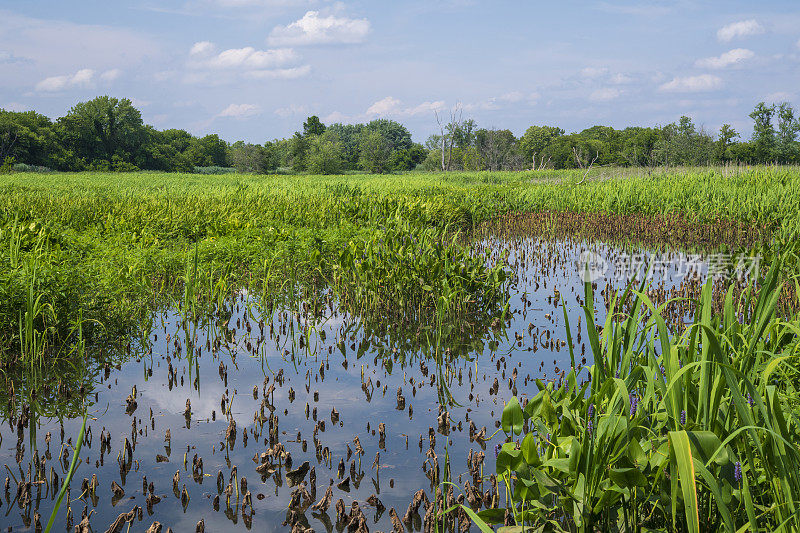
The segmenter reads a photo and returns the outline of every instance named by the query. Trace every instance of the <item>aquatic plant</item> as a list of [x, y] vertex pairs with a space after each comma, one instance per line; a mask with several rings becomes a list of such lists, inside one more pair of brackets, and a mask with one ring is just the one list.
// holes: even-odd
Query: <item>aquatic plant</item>
[[[613, 304], [604, 325], [596, 327], [591, 284], [586, 284], [584, 309], [594, 362], [584, 380], [574, 367], [554, 382], [536, 381], [538, 392], [522, 406], [515, 396], [504, 407], [501, 426], [508, 437], [497, 456], [497, 473], [508, 487], [508, 510], [515, 523], [564, 531], [664, 529], [693, 531], [792, 530], [800, 528], [800, 457], [797, 397], [800, 324], [796, 315], [787, 319], [775, 314], [780, 293], [779, 264], [775, 264], [762, 282], [760, 293], [745, 292], [736, 301], [729, 290], [722, 313], [711, 312], [711, 284], [706, 284], [694, 320], [681, 335], [671, 335], [659, 311], [641, 290], [630, 289], [637, 299], [632, 313], [621, 313]], [[488, 523], [505, 521], [505, 508], [479, 512], [476, 518]]]

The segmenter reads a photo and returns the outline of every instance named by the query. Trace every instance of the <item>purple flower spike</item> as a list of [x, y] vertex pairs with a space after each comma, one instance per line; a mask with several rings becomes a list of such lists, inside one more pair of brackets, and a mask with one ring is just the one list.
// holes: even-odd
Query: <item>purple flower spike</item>
[[742, 478], [741, 463], [738, 461], [736, 461], [734, 469], [734, 477], [737, 482], [741, 482]]
[[639, 400], [637, 396], [631, 393], [630, 398], [630, 416], [632, 417], [636, 414], [638, 407]]

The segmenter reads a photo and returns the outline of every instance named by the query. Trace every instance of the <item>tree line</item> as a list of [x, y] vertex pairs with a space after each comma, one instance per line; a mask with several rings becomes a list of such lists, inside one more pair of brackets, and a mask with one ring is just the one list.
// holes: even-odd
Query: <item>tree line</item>
[[445, 123], [436, 113], [440, 133], [429, 137], [424, 145], [413, 142], [408, 128], [393, 120], [377, 119], [364, 124], [323, 124], [317, 116], [310, 116], [293, 136], [258, 144], [241, 142], [227, 143], [215, 134], [199, 137], [179, 129], [158, 130], [143, 122], [141, 114], [129, 99], [101, 96], [74, 106], [66, 115], [54, 121], [34, 111], [16, 112], [0, 109], [0, 162], [4, 170], [119, 171], [150, 170], [192, 172], [214, 172], [229, 169], [255, 173], [286, 172], [328, 174], [356, 171], [379, 173], [412, 170], [507, 170], [585, 168], [591, 165], [645, 166], [643, 167], [717, 164], [730, 162], [800, 164], [800, 121], [790, 103], [771, 104], [760, 102], [749, 116], [753, 121], [753, 134], [746, 140], [727, 123], [714, 133], [697, 126], [685, 115], [678, 122], [656, 127], [630, 127], [619, 129], [600, 125], [569, 134], [557, 126], [531, 126], [518, 138], [510, 130], [479, 128], [473, 119], [462, 119], [460, 110], [454, 109]]

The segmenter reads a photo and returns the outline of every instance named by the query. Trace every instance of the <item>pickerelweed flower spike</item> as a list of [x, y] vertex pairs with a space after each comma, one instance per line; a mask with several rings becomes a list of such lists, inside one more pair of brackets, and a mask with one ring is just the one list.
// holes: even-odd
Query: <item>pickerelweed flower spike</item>
[[631, 393], [630, 398], [630, 416], [632, 417], [636, 414], [639, 400], [637, 396]]
[[738, 461], [736, 461], [734, 469], [734, 477], [737, 482], [741, 482], [742, 478], [741, 463]]

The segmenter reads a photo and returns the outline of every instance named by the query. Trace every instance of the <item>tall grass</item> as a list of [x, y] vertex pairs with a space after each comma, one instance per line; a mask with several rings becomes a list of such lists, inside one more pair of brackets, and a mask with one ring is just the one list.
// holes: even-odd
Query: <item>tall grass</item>
[[[502, 213], [529, 211], [557, 211], [659, 214], [679, 212], [691, 221], [713, 221], [721, 217], [756, 224], [789, 244], [800, 227], [800, 171], [795, 168], [756, 168], [730, 174], [727, 169], [680, 169], [652, 176], [599, 176], [577, 186], [581, 175], [573, 172], [406, 174], [398, 176], [275, 176], [136, 173], [14, 174], [0, 180], [0, 351], [4, 361], [18, 358], [38, 333], [47, 332], [49, 348], [64, 342], [79, 312], [105, 326], [87, 329], [87, 335], [104, 335], [111, 340], [142, 322], [155, 305], [183, 300], [187, 284], [187, 255], [197, 258], [196, 300], [207, 300], [208, 276], [224, 272], [226, 288], [249, 286], [268, 298], [302, 285], [339, 284], [339, 292], [352, 295], [366, 289], [360, 284], [375, 277], [352, 275], [351, 258], [341, 254], [345, 248], [362, 252], [388, 236], [397, 223], [407, 224], [409, 235], [434, 235], [433, 239], [454, 250], [459, 244], [446, 244], [457, 231], [465, 232]], [[421, 287], [443, 288], [433, 271], [420, 269]], [[464, 287], [497, 282], [477, 273]], [[408, 298], [410, 308], [422, 309], [420, 294]], [[457, 259], [467, 271], [470, 264], [462, 250]], [[464, 293], [461, 299], [449, 299], [460, 307], [473, 294]], [[390, 272], [392, 265], [381, 259], [375, 266]], [[372, 286], [372, 292], [392, 289]]]
[[[800, 455], [799, 398], [800, 318], [776, 316], [776, 307], [781, 291], [780, 264], [774, 264], [756, 294], [748, 290], [737, 300], [729, 291], [722, 314], [711, 312], [711, 285], [705, 287], [695, 319], [681, 335], [671, 335], [659, 311], [640, 290], [629, 288], [637, 300], [632, 313], [623, 315], [613, 303], [600, 335], [595, 327], [592, 287], [587, 283], [584, 310], [589, 326], [587, 332], [595, 362], [585, 383], [574, 369], [557, 382], [536, 382], [539, 392], [523, 407], [514, 397], [503, 410], [502, 426], [508, 437], [497, 458], [497, 474], [506, 482], [512, 502], [509, 507], [517, 523], [562, 531], [631, 530], [716, 531], [800, 531]], [[503, 513], [488, 509], [475, 519], [489, 522], [502, 520]]]

